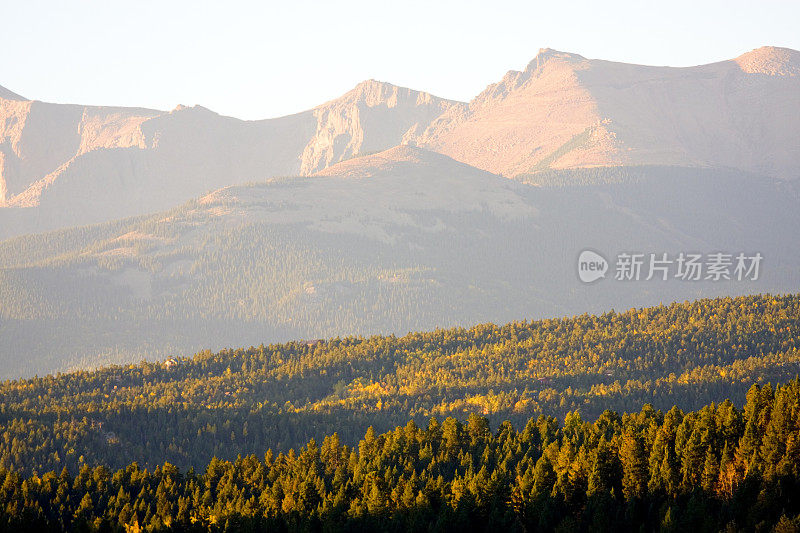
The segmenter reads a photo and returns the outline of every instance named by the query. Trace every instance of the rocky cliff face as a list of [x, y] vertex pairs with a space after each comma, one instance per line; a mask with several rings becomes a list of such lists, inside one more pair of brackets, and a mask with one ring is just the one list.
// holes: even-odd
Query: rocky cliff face
[[578, 72], [584, 68], [587, 60], [581, 56], [543, 49], [524, 71], [509, 71], [500, 82], [490, 85], [465, 108], [451, 110], [435, 121], [416, 141], [421, 145], [482, 169], [507, 176], [511, 176], [550, 167], [548, 162], [553, 159], [560, 159], [565, 146], [575, 145], [570, 151], [580, 151], [582, 156], [563, 166], [582, 165], [600, 166], [614, 164], [613, 147], [594, 98], [578, 77]]
[[587, 59], [582, 56], [543, 49], [523, 72], [511, 71], [498, 83], [490, 86], [463, 109], [452, 109], [435, 121], [417, 140], [422, 145], [472, 165], [509, 176], [549, 169], [626, 165], [677, 165], [711, 167], [732, 167], [755, 173], [790, 179], [800, 176], [800, 145], [794, 141], [800, 134], [800, 78], [797, 74], [800, 52], [766, 46], [729, 61], [687, 68], [653, 67]]
[[357, 155], [384, 150], [396, 145], [424, 130], [445, 111], [465, 108], [464, 104], [439, 98], [429, 94], [368, 79], [340, 98], [322, 105], [312, 110], [317, 122], [316, 130], [301, 155], [300, 171], [304, 174], [314, 173], [330, 165]]
[[360, 153], [384, 150], [401, 143], [410, 132], [423, 130], [446, 109], [459, 104], [416, 91], [376, 81], [366, 81], [339, 98], [308, 111], [285, 117], [249, 122], [222, 116], [204, 108], [179, 106], [170, 113], [153, 110], [60, 105], [27, 100], [9, 91], [0, 92], [0, 206], [32, 208], [29, 213], [0, 213], [0, 238], [29, 231], [39, 231], [72, 225], [91, 223], [166, 209], [208, 191], [233, 184], [266, 179], [275, 176], [309, 174]]
[[159, 112], [151, 110], [50, 104], [37, 101], [0, 99], [0, 197], [0, 204], [16, 207], [29, 207], [37, 204], [42, 191], [68, 168], [71, 163], [83, 155], [96, 150], [120, 148], [146, 148], [140, 126], [147, 119], [156, 116]]

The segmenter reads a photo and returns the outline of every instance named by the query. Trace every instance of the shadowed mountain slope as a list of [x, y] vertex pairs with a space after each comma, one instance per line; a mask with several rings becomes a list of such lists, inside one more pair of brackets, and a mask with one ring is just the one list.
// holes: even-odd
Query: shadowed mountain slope
[[[795, 182], [782, 182], [725, 171], [647, 167], [602, 184], [568, 187], [533, 186], [497, 176], [420, 148], [401, 146], [384, 152], [341, 162], [311, 177], [277, 178], [258, 184], [226, 187], [171, 211], [88, 227], [16, 238], [0, 243], [0, 366], [7, 377], [193, 352], [200, 349], [352, 334], [395, 333], [482, 322], [567, 315], [721, 295], [792, 291], [799, 282], [800, 249], [785, 234], [800, 226]], [[633, 251], [644, 253], [714, 252], [763, 254], [764, 260], [758, 281], [649, 281], [627, 282], [613, 280], [615, 255]], [[586, 248], [598, 250], [613, 264], [605, 279], [589, 285], [578, 281], [577, 256]], [[581, 178], [572, 171], [565, 179], [581, 183]]]

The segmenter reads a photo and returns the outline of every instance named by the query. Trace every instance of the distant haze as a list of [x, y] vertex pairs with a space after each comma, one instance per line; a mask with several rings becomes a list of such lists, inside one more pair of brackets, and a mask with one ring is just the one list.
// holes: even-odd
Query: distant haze
[[376, 79], [407, 87], [422, 88], [443, 98], [467, 101], [510, 69], [521, 70], [540, 47], [572, 51], [587, 57], [640, 64], [682, 66], [703, 64], [733, 57], [765, 44], [800, 49], [800, 3], [788, 1], [678, 1], [661, 5], [644, 2], [571, 2], [568, 8], [560, 2], [505, 2], [493, 5], [467, 0], [461, 1], [389, 3], [358, 1], [328, 3], [307, 1], [276, 3], [156, 1], [145, 0], [127, 5], [102, 1], [62, 2], [8, 2], [3, 5], [3, 29], [0, 33], [0, 84], [28, 98], [61, 103], [132, 106], [168, 110], [179, 104], [199, 104], [223, 114], [245, 119], [268, 118], [305, 110], [348, 91], [355, 80]]

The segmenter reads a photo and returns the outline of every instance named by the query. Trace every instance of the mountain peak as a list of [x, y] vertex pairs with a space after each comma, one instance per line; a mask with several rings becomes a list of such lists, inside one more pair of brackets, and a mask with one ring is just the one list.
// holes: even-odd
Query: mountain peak
[[350, 90], [339, 97], [338, 97], [317, 107], [322, 108], [343, 103], [347, 104], [351, 104], [359, 102], [365, 102], [369, 105], [376, 105], [386, 99], [400, 88], [392, 84], [372, 79], [368, 79], [359, 83]]
[[199, 105], [188, 106], [183, 104], [178, 104], [169, 114], [182, 113], [201, 113], [208, 114], [217, 115], [219, 114], [203, 106]]
[[371, 79], [364, 80], [357, 84], [351, 92], [355, 91], [360, 92], [372, 90], [378, 90], [398, 87], [393, 84], [386, 82], [370, 78]]
[[738, 64], [742, 71], [755, 74], [763, 74], [775, 76], [795, 76], [800, 75], [800, 52], [787, 48], [768, 46], [764, 46], [741, 55], [733, 60]]
[[316, 121], [316, 132], [309, 141], [300, 157], [300, 174], [312, 174], [334, 163], [365, 153], [381, 151], [413, 137], [424, 130], [438, 117], [449, 108], [462, 104], [436, 97], [428, 93], [370, 79], [360, 83], [349, 92], [314, 109], [313, 114]]
[[22, 101], [26, 101], [27, 99], [20, 95], [13, 92], [9, 90], [4, 87], [0, 86], [0, 99], [11, 100]]
[[454, 102], [434, 96], [426, 92], [416, 90], [373, 79], [368, 79], [359, 83], [352, 89], [340, 97], [319, 106], [321, 108], [343, 103], [347, 104], [362, 103], [368, 106], [385, 105], [392, 107], [397, 104], [399, 100], [415, 101], [419, 104], [430, 104], [434, 102]]
[[[798, 175], [800, 153], [795, 140], [800, 127], [794, 117], [800, 105], [800, 51], [766, 46], [725, 62], [681, 68], [649, 66], [590, 59], [544, 47], [523, 72], [511, 71], [469, 103], [468, 112], [451, 112], [447, 119], [434, 121], [417, 144], [490, 172], [510, 176], [570, 168], [627, 165], [716, 166], [731, 167], [766, 176], [788, 178]], [[760, 94], [768, 94], [770, 98], [753, 98]]]
[[532, 71], [540, 68], [547, 63], [552, 61], [556, 61], [572, 63], [586, 60], [582, 55], [560, 51], [549, 48], [541, 48], [538, 53], [530, 63], [526, 66], [526, 71]]

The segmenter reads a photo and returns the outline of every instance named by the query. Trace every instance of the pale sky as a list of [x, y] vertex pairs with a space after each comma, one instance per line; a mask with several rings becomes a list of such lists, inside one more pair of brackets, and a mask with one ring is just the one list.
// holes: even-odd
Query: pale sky
[[268, 2], [139, 0], [125, 3], [114, 0], [76, 1], [3, 0], [0, 19], [0, 85], [29, 98], [53, 102], [151, 107], [168, 111], [178, 104], [201, 105], [223, 114], [250, 120], [296, 113], [341, 95], [362, 80], [373, 78], [447, 97], [467, 101], [509, 70], [522, 68], [545, 46], [594, 58], [655, 65], [685, 66], [729, 59], [765, 44], [800, 49], [800, 1], [601, 1], [427, 1]]

